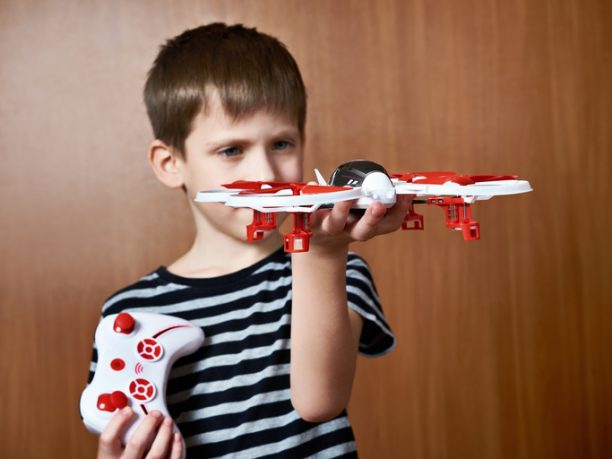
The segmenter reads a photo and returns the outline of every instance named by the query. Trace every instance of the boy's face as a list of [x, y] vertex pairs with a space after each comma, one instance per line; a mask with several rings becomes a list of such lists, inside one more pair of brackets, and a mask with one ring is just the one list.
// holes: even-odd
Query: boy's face
[[[246, 236], [245, 226], [251, 222], [253, 213], [250, 209], [235, 209], [219, 204], [197, 203], [192, 200], [201, 189], [219, 188], [221, 184], [231, 183], [236, 180], [301, 182], [303, 170], [303, 140], [295, 123], [283, 116], [265, 111], [260, 111], [239, 120], [234, 120], [226, 114], [217, 96], [209, 97], [208, 111], [197, 115], [193, 122], [192, 130], [185, 142], [185, 157], [176, 162], [189, 198], [197, 227], [211, 227], [239, 240], [245, 240]], [[277, 214], [280, 223], [284, 214]]]

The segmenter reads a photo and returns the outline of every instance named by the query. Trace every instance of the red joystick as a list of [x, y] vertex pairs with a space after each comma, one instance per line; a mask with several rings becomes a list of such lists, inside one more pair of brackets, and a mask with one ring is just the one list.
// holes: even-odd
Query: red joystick
[[135, 324], [135, 320], [130, 314], [126, 313], [120, 313], [116, 318], [113, 326], [113, 330], [118, 333], [129, 334], [134, 330]]
[[128, 402], [128, 398], [127, 397], [123, 392], [119, 391], [116, 391], [111, 394], [110, 399], [113, 404], [117, 409], [121, 409], [127, 406]]

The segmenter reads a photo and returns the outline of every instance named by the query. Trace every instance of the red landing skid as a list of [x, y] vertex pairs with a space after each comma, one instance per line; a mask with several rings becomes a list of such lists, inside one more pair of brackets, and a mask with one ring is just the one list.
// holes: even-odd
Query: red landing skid
[[[285, 252], [294, 253], [307, 252], [309, 249], [309, 242], [311, 234], [309, 222], [310, 214], [298, 212], [293, 214], [293, 231], [287, 233], [283, 236]], [[276, 213], [264, 213], [253, 209], [253, 222], [247, 226], [247, 241], [251, 242], [263, 239], [264, 231], [272, 230], [276, 228]]]
[[293, 227], [293, 231], [284, 235], [284, 248], [285, 252], [294, 253], [307, 252], [309, 249], [309, 241], [312, 234], [309, 223], [310, 217], [310, 213], [294, 213], [293, 218], [294, 222]]
[[247, 241], [251, 242], [254, 241], [261, 240], [263, 237], [264, 231], [272, 230], [276, 228], [276, 213], [263, 213], [257, 210], [253, 210], [253, 220], [251, 224], [247, 225]]
[[[477, 240], [481, 237], [479, 223], [472, 219], [470, 204], [464, 202], [463, 198], [449, 197], [431, 197], [424, 201], [416, 200], [410, 206], [402, 224], [402, 230], [424, 230], [424, 217], [414, 211], [414, 203], [425, 203], [429, 205], [435, 205], [444, 209], [447, 228], [463, 232], [464, 240]], [[284, 250], [289, 253], [300, 253], [309, 251], [309, 241], [312, 234], [309, 223], [310, 213], [295, 212], [293, 216], [293, 231], [283, 235]], [[247, 226], [247, 241], [254, 241], [261, 240], [265, 231], [276, 229], [276, 213], [267, 213], [253, 210], [253, 222]]]
[[407, 230], [424, 230], [424, 224], [423, 216], [415, 212], [413, 206], [414, 202], [438, 206], [444, 209], [446, 221], [446, 227], [453, 230], [462, 231], [464, 240], [478, 240], [480, 237], [480, 227], [478, 222], [472, 219], [470, 204], [464, 202], [463, 198], [449, 197], [435, 197], [429, 198], [425, 201], [414, 201], [411, 205], [405, 217], [402, 225], [402, 229]]

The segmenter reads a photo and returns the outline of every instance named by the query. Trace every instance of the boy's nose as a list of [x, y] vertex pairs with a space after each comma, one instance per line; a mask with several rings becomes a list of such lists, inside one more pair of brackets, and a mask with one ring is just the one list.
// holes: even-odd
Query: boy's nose
[[254, 169], [256, 180], [261, 181], [274, 181], [276, 178], [276, 170], [272, 161], [266, 153], [261, 154], [263, 155], [258, 155]]

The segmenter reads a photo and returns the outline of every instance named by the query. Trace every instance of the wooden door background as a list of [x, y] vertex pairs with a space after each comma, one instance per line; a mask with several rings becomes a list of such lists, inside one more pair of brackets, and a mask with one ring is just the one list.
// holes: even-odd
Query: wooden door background
[[444, 228], [441, 210], [425, 208], [426, 230], [420, 233], [397, 233], [354, 247], [371, 262], [386, 312], [400, 345], [385, 359], [360, 360], [350, 411], [363, 458], [612, 458], [612, 270], [610, 192], [612, 136], [612, 3], [590, 0], [181, 1], [87, 2], [72, 1], [0, 2], [0, 94], [1, 184], [0, 253], [2, 260], [0, 359], [0, 455], [7, 458], [93, 458], [97, 440], [86, 432], [78, 416], [78, 399], [87, 374], [92, 336], [104, 298], [162, 263], [167, 264], [188, 248], [192, 230], [182, 192], [169, 192], [156, 182], [144, 159], [151, 133], [140, 96], [145, 75], [162, 41], [187, 28], [212, 21], [241, 22], [280, 37], [300, 63], [310, 95], [306, 171], [316, 166], [327, 175], [344, 160], [368, 157], [394, 170], [454, 170], [467, 173], [515, 173], [531, 181], [534, 193], [476, 204], [474, 211], [482, 226], [482, 240], [470, 244]]

